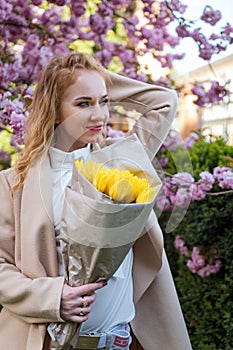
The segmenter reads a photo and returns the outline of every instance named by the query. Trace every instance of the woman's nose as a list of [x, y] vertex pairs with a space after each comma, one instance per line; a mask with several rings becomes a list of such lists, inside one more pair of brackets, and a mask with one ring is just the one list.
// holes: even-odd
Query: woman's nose
[[104, 120], [106, 118], [106, 114], [104, 110], [99, 106], [95, 106], [92, 111], [91, 118], [93, 120]]

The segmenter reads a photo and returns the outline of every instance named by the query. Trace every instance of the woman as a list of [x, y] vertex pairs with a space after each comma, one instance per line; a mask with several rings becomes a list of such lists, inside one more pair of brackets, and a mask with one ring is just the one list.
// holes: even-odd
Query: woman
[[[107, 282], [92, 283], [77, 287], [69, 287], [64, 280], [60, 255], [59, 237], [56, 233], [60, 223], [65, 188], [71, 177], [73, 160], [82, 158], [97, 143], [104, 148], [107, 143], [103, 136], [109, 117], [109, 104], [120, 104], [127, 108], [135, 109], [141, 116], [131, 131], [137, 134], [151, 160], [166, 137], [176, 112], [177, 100], [175, 92], [164, 88], [136, 81], [105, 71], [99, 63], [90, 56], [79, 53], [71, 53], [65, 57], [55, 57], [43, 71], [36, 87], [30, 115], [27, 124], [25, 146], [14, 168], [0, 172], [0, 201], [1, 205], [0, 230], [0, 303], [4, 306], [0, 316], [0, 343], [2, 349], [13, 350], [48, 350], [50, 346], [50, 338], [46, 330], [51, 322], [73, 321], [81, 325], [80, 335], [119, 332], [108, 347], [102, 338], [94, 348], [129, 349], [130, 336], [124, 344], [117, 340], [123, 328], [127, 333], [129, 325], [145, 350], [187, 350], [191, 349], [185, 325], [163, 248], [162, 235], [155, 216], [152, 214], [145, 229], [145, 233], [135, 244], [112, 279]], [[134, 338], [131, 348], [139, 346]], [[87, 339], [87, 349], [92, 348]]]

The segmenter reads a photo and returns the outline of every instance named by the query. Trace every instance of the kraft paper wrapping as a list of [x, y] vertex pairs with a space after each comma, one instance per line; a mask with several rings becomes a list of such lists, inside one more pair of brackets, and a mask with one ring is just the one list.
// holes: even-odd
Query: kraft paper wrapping
[[[60, 229], [60, 238], [65, 275], [69, 285], [78, 286], [87, 283], [110, 279], [114, 274], [137, 239], [141, 234], [155, 202], [156, 197], [151, 202], [139, 204], [134, 203], [126, 204], [113, 202], [111, 198], [100, 192], [84, 177], [74, 164], [71, 183], [68, 187], [67, 185]], [[91, 160], [109, 167], [116, 167], [121, 170], [128, 169], [138, 176], [146, 176], [150, 185], [156, 188], [156, 195], [161, 187], [161, 182], [144, 149], [136, 135], [134, 134], [107, 147], [90, 153], [85, 159], [85, 161]], [[70, 322], [63, 323], [50, 323], [48, 330], [52, 338], [51, 349], [70, 349], [70, 345], [75, 346], [80, 325]]]

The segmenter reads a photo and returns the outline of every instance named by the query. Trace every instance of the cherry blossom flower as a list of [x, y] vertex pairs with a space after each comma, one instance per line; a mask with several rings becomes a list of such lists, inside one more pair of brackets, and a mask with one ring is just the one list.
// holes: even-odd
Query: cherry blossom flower
[[222, 18], [221, 12], [217, 10], [218, 11], [214, 11], [212, 7], [207, 5], [208, 6], [205, 6], [203, 13], [201, 17], [201, 18], [203, 21], [208, 23], [213, 26]]

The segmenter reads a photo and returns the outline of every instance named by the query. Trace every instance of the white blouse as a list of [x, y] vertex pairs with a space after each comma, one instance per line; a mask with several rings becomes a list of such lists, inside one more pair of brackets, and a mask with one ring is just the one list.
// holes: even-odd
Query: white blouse
[[[80, 333], [84, 334], [92, 332], [106, 331], [110, 328], [120, 323], [128, 323], [135, 317], [135, 310], [133, 300], [133, 292], [132, 273], [133, 253], [131, 248], [123, 262], [114, 275], [108, 282], [108, 285], [99, 290], [96, 291], [97, 296], [95, 301], [92, 306], [92, 310], [87, 321], [82, 324]], [[53, 207], [54, 225], [56, 233], [56, 238], [60, 276], [64, 274], [59, 238], [59, 228], [61, 219], [64, 200], [65, 189], [71, 179], [74, 160], [84, 158], [86, 154], [90, 152], [90, 144], [86, 147], [72, 152], [64, 152], [56, 148], [51, 147], [49, 151], [50, 162], [52, 174], [53, 199]]]

